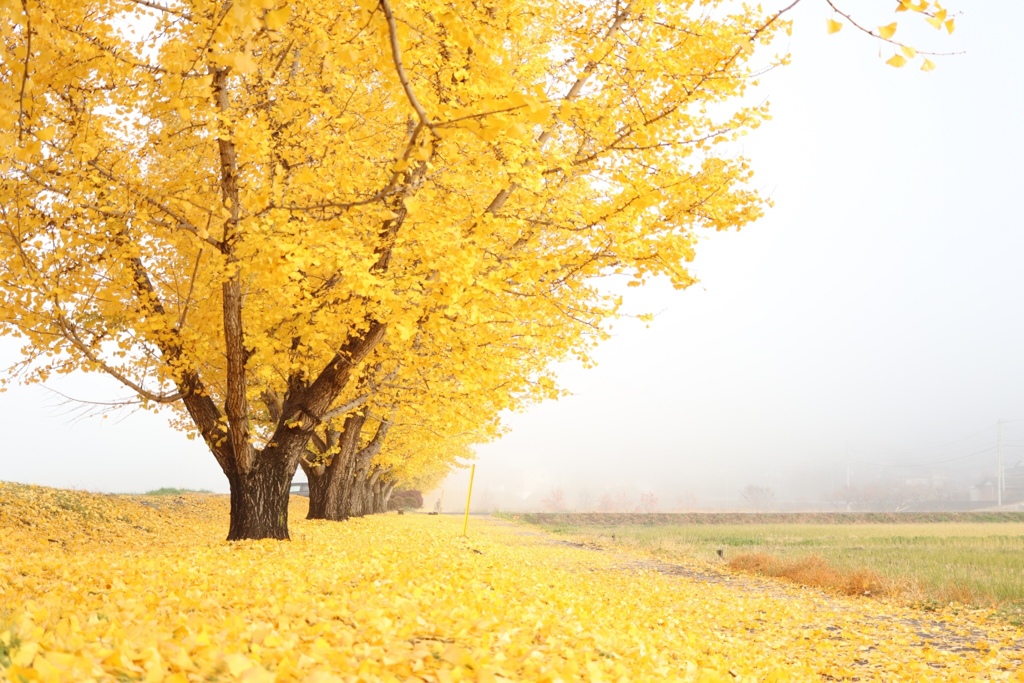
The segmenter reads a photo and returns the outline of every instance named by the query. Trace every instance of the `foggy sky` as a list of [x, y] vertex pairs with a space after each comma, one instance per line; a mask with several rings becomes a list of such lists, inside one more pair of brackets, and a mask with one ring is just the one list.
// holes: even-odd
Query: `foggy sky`
[[[930, 73], [885, 66], [872, 40], [849, 29], [827, 36], [823, 3], [800, 4], [792, 41], [793, 64], [767, 76], [762, 90], [772, 103], [773, 120], [747, 139], [743, 150], [754, 160], [757, 182], [776, 202], [765, 218], [742, 231], [711, 236], [700, 246], [693, 269], [702, 282], [683, 293], [652, 286], [632, 303], [635, 310], [662, 311], [650, 329], [627, 323], [598, 353], [598, 370], [566, 369], [560, 374], [575, 396], [510, 417], [511, 435], [479, 448], [475, 499], [486, 492], [505, 507], [560, 487], [575, 508], [586, 490], [593, 502], [605, 490], [636, 495], [654, 490], [663, 507], [735, 505], [740, 489], [749, 484], [773, 487], [797, 497], [808, 479], [826, 487], [851, 476], [854, 484], [911, 470], [967, 482], [995, 471], [996, 420], [1024, 419], [1024, 233], [1017, 198], [1023, 196], [1024, 63], [1012, 27], [1024, 17], [1024, 5], [1010, 2], [965, 3], [954, 36], [927, 35], [929, 44], [967, 54], [937, 58], [939, 69]], [[1003, 425], [1008, 466], [1024, 454], [1024, 421]], [[446, 509], [464, 506], [466, 476], [461, 472], [444, 484]]]
[[[954, 36], [924, 33], [929, 45], [966, 54], [937, 58], [936, 72], [886, 67], [873, 40], [847, 27], [834, 37], [825, 34], [826, 4], [805, 0], [794, 12], [793, 64], [765, 76], [760, 92], [771, 101], [773, 119], [744, 141], [741, 150], [755, 162], [755, 184], [776, 202], [765, 218], [742, 231], [707, 236], [691, 269], [702, 281], [682, 293], [657, 283], [627, 298], [630, 311], [658, 313], [650, 327], [626, 318], [614, 324], [613, 337], [597, 350], [598, 369], [560, 366], [558, 376], [575, 395], [508, 418], [509, 435], [479, 448], [474, 498], [484, 495], [508, 508], [561, 487], [571, 506], [586, 494], [655, 492], [665, 509], [689, 503], [729, 507], [747, 484], [771, 486], [791, 496], [847, 478], [867, 480], [909, 465], [967, 480], [995, 472], [996, 420], [1008, 420], [1003, 429], [1009, 465], [1024, 454], [1024, 233], [1019, 211], [1024, 153], [1024, 61], [1015, 30], [1024, 20], [1024, 3], [1013, 2], [962, 3]], [[227, 491], [227, 483], [204, 446], [170, 430], [164, 418], [147, 414], [72, 420], [57, 397], [37, 387], [15, 388], [0, 396], [6, 438], [0, 453], [0, 479], [110, 491], [138, 491], [169, 485]], [[73, 378], [58, 384], [66, 394], [104, 401], [120, 391], [110, 380]], [[443, 484], [446, 510], [464, 505], [466, 473], [461, 471]], [[5, 366], [17, 358], [15, 345], [5, 340], [0, 347]], [[889, 3], [879, 2], [879, 17], [891, 21]]]

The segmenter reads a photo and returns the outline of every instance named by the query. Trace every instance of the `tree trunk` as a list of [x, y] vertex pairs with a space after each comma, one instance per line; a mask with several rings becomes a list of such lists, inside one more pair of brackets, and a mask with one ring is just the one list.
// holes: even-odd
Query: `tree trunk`
[[378, 514], [382, 512], [380, 505], [383, 500], [382, 489], [382, 483], [378, 480], [373, 483], [371, 487], [371, 505], [373, 514]]
[[309, 479], [310, 491], [310, 506], [306, 519], [317, 519], [341, 521], [347, 518], [344, 502], [349, 496], [347, 481], [351, 478], [345, 475], [351, 471], [351, 454], [343, 451], [335, 455], [330, 466], [326, 467], [322, 475]]
[[348, 518], [352, 492], [352, 481], [356, 459], [355, 453], [359, 443], [359, 435], [366, 418], [364, 415], [353, 414], [346, 418], [343, 432], [339, 444], [340, 451], [333, 456], [330, 464], [323, 469], [323, 474], [316, 475], [317, 468], [307, 468], [310, 491], [310, 505], [307, 519], [319, 519], [341, 521]]
[[373, 512], [379, 514], [387, 511], [391, 495], [395, 487], [395, 482], [381, 477], [374, 483]]
[[306, 474], [309, 492], [309, 506], [306, 519], [315, 519], [320, 517], [315, 516], [316, 513], [322, 514], [322, 512], [325, 508], [326, 492], [326, 481], [325, 479], [326, 467], [319, 465], [310, 465], [305, 458], [300, 460], [300, 465], [305, 474]]
[[359, 479], [358, 472], [354, 473], [351, 488], [351, 493], [349, 501], [349, 508], [348, 512], [350, 517], [358, 517], [362, 516], [361, 511], [363, 495], [362, 487], [362, 483]]
[[355, 471], [352, 486], [352, 494], [350, 510], [351, 516], [358, 517], [365, 516], [368, 512], [369, 493], [366, 466], [369, 463], [364, 463]]
[[375, 513], [374, 486], [383, 472], [378, 466], [371, 466], [373, 458], [380, 452], [392, 424], [391, 420], [383, 420], [379, 422], [373, 439], [357, 453], [356, 460], [355, 480], [353, 486], [352, 516], [362, 516]]
[[365, 480], [364, 510], [363, 511], [364, 515], [374, 514], [377, 512], [376, 507], [377, 497], [376, 484], [373, 478], [371, 477]]
[[368, 498], [368, 507], [367, 514], [376, 514], [380, 512], [379, 506], [381, 497], [380, 492], [380, 488], [382, 484], [381, 477], [381, 470], [377, 467], [367, 480]]
[[228, 541], [247, 539], [271, 539], [288, 540], [288, 508], [290, 483], [295, 470], [293, 466], [290, 472], [286, 457], [270, 458], [259, 458], [247, 475], [234, 472], [228, 475], [230, 487], [230, 521]]

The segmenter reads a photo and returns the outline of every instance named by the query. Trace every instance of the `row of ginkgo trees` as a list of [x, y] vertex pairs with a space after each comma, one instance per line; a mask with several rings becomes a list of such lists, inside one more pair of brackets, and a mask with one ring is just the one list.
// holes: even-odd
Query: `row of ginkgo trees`
[[315, 515], [335, 519], [363, 509], [393, 482], [440, 476], [473, 443], [496, 435], [500, 412], [558, 393], [543, 373], [551, 361], [586, 353], [620, 303], [599, 280], [614, 275], [635, 284], [656, 275], [685, 288], [697, 230], [739, 227], [760, 216], [763, 202], [748, 186], [750, 168], [727, 142], [762, 122], [766, 108], [739, 99], [770, 60], [750, 61], [784, 24], [781, 14], [716, 2], [541, 0], [317, 3], [279, 0], [81, 0], [23, 0], [0, 17], [0, 332], [21, 337], [26, 355], [13, 376], [43, 382], [52, 372], [91, 371], [112, 375], [148, 406], [172, 406], [178, 426], [203, 439], [231, 485], [230, 539], [288, 538], [288, 485], [300, 465], [309, 471]]

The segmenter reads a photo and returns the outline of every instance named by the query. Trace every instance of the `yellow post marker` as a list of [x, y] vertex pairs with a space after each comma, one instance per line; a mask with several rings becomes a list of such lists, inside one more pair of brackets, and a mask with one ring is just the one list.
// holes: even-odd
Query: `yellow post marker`
[[475, 473], [475, 463], [471, 467], [471, 471], [468, 490], [467, 497], [462, 534], [465, 538], [467, 530], [469, 510], [472, 491], [473, 481]]

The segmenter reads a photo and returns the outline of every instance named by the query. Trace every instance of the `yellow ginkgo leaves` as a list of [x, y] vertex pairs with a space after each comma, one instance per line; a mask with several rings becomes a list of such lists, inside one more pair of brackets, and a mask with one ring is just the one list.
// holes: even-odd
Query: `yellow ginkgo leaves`
[[[924, 613], [869, 599], [836, 597], [790, 585], [728, 573], [720, 567], [629, 553], [617, 546], [573, 544], [505, 521], [474, 518], [467, 538], [461, 537], [461, 518], [415, 514], [377, 516], [343, 524], [298, 520], [292, 543], [248, 542], [229, 545], [220, 540], [220, 519], [229, 506], [226, 496], [125, 497], [0, 484], [0, 680], [41, 682], [131, 680], [176, 683], [211, 680], [259, 683], [389, 682], [402, 683], [543, 681], [728, 682], [849, 680], [921, 683], [960, 680], [1011, 680], [1024, 667], [1023, 632], [957, 606]], [[307, 499], [294, 498], [290, 515], [300, 520]]]
[[[0, 89], [0, 120], [0, 206], [0, 332], [19, 331], [30, 366], [17, 378], [37, 382], [55, 370], [105, 371], [153, 406], [171, 404], [179, 419], [174, 424], [201, 436], [243, 505], [261, 508], [232, 517], [231, 539], [287, 537], [284, 496], [247, 495], [259, 473], [272, 473], [280, 492], [330, 411], [356, 397], [354, 385], [376, 369], [405, 373], [372, 408], [386, 414], [411, 406], [455, 405], [427, 418], [441, 441], [463, 433], [493, 435], [502, 411], [558, 392], [534, 382], [548, 364], [572, 357], [585, 359], [621, 303], [594, 282], [613, 273], [639, 281], [658, 274], [685, 288], [697, 232], [740, 227], [758, 218], [767, 205], [750, 182], [749, 164], [726, 144], [766, 120], [767, 106], [743, 99], [762, 62], [752, 58], [784, 25], [753, 4], [729, 14], [703, 16], [682, 4], [446, 0], [316, 3], [240, 0], [213, 12], [149, 2], [30, 0], [20, 14], [0, 17], [0, 71], [13, 76]], [[422, 464], [433, 475], [456, 459], [430, 447], [439, 462]], [[276, 401], [304, 410], [301, 420], [272, 409]], [[430, 387], [441, 387], [436, 403], [421, 400]]]
[[[882, 25], [878, 25], [876, 29], [870, 29], [867, 25], [860, 23], [835, 5], [832, 5], [833, 11], [844, 18], [861, 32], [896, 46], [899, 51], [888, 58], [886, 64], [898, 68], [905, 66], [910, 59], [914, 59], [918, 54], [917, 49], [895, 38], [899, 24], [895, 21]], [[948, 16], [948, 11], [940, 6], [937, 2], [933, 3], [926, 0], [900, 0], [895, 12], [905, 12], [909, 11], [921, 14], [926, 21], [937, 29], [945, 28], [948, 33], [953, 33], [955, 27], [954, 20]], [[829, 34], [838, 33], [844, 25], [834, 17], [827, 20], [827, 30]], [[925, 58], [920, 69], [931, 72], [935, 67], [935, 63]]]
[[943, 9], [939, 9], [932, 14], [933, 15], [927, 17], [926, 21], [936, 29], [941, 29], [947, 17], [947, 10]]
[[287, 22], [291, 14], [291, 8], [286, 5], [280, 9], [269, 11], [264, 15], [264, 21], [268, 29], [273, 30], [277, 30], [283, 27]]

